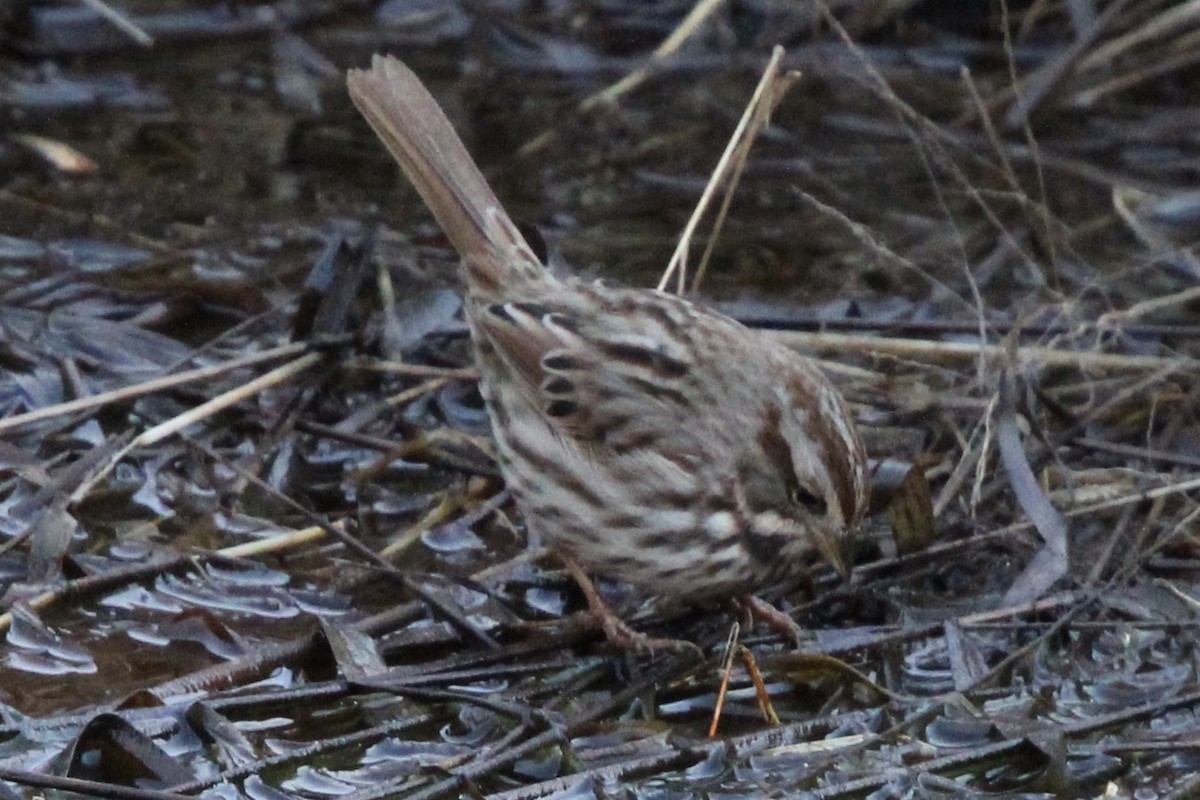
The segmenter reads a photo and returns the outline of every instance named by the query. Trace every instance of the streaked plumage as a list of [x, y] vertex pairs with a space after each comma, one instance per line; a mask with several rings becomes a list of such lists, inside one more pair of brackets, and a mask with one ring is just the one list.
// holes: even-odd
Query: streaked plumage
[[818, 552], [837, 562], [847, 529], [862, 519], [867, 499], [866, 456], [851, 417], [839, 393], [808, 360], [727, 317], [670, 294], [555, 278], [546, 270], [510, 220], [434, 100], [411, 71], [395, 59], [377, 57], [369, 71], [351, 71], [348, 81], [352, 98], [418, 190], [464, 260], [468, 292], [467, 311], [482, 377], [481, 387], [501, 455], [503, 471], [528, 525], [549, 543], [595, 572], [628, 581], [652, 592], [691, 598], [746, 593], [805, 569]]

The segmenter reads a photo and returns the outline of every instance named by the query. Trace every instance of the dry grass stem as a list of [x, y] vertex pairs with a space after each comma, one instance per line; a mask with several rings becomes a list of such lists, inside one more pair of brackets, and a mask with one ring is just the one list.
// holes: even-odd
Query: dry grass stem
[[386, 404], [395, 407], [403, 406], [424, 395], [437, 391], [449, 383], [451, 378], [439, 377], [422, 383], [391, 396], [386, 399]]
[[[693, 294], [698, 292], [725, 224], [731, 204], [754, 144], [759, 135], [769, 124], [771, 115], [793, 83], [800, 78], [799, 72], [790, 72], [780, 76], [778, 72], [778, 61], [783, 55], [782, 49], [777, 47], [768, 66], [769, 76], [765, 74], [760, 84], [765, 87], [761, 99], [753, 98], [744, 113], [751, 113], [750, 123], [740, 138], [736, 132], [735, 137], [740, 139], [728, 168], [728, 176], [723, 175], [720, 163], [714, 171], [706, 188], [724, 186], [722, 201], [708, 237], [690, 290]], [[685, 268], [681, 266], [679, 286], [683, 284]]]
[[1200, 287], [1192, 287], [1166, 296], [1154, 298], [1136, 303], [1125, 309], [1106, 313], [1100, 316], [1097, 321], [1097, 325], [1101, 327], [1118, 327], [1124, 323], [1131, 322], [1153, 313], [1166, 309], [1186, 304], [1200, 298]]
[[846, 215], [843, 211], [825, 203], [807, 191], [797, 188], [794, 193], [820, 213], [829, 217], [845, 228], [865, 251], [872, 254], [884, 263], [896, 265], [914, 274], [946, 296], [957, 301], [966, 309], [974, 313], [976, 306], [951, 287], [909, 259], [897, 253], [873, 235], [868, 227]]
[[[274, 535], [261, 539], [220, 549], [216, 554], [232, 558], [249, 558], [261, 555], [276, 554], [295, 549], [304, 545], [322, 540], [329, 535], [322, 526], [310, 526], [305, 528]], [[334, 522], [334, 527], [344, 530], [344, 523]]]
[[415, 377], [430, 377], [465, 380], [478, 380], [479, 376], [478, 370], [472, 367], [466, 368], [452, 368], [418, 364], [410, 364], [397, 361], [359, 359], [353, 363], [352, 368], [369, 372], [387, 373]]
[[[769, 333], [789, 346], [807, 352], [824, 352], [861, 353], [936, 362], [960, 362], [982, 358], [989, 362], [1006, 357], [1011, 348], [1001, 345], [937, 341], [849, 334], [790, 331], [773, 331]], [[1069, 367], [1084, 371], [1107, 370], [1160, 370], [1166, 373], [1195, 371], [1200, 368], [1200, 359], [1182, 356], [1148, 356], [1059, 349], [1021, 345], [1012, 350], [1017, 368], [1024, 369], [1032, 366]]]
[[1200, 0], [1187, 0], [1178, 6], [1160, 12], [1150, 16], [1142, 26], [1116, 37], [1091, 51], [1080, 63], [1081, 70], [1101, 69], [1111, 64], [1120, 56], [1130, 49], [1154, 39], [1162, 38], [1194, 24], [1200, 20]]
[[102, 0], [79, 0], [85, 5], [97, 12], [106, 20], [140, 46], [147, 48], [152, 47], [155, 43], [155, 39], [140, 27], [123, 12], [114, 8]]
[[[739, 121], [679, 239], [676, 247], [656, 287], [662, 291], [674, 274], [678, 271], [676, 292], [683, 293], [686, 287], [687, 258], [693, 237], [716, 192], [724, 185], [729, 198], [732, 193], [751, 144], [769, 117], [770, 111], [794, 78], [780, 79], [779, 67], [784, 54], [782, 48], [776, 47], [750, 100]], [[734, 176], [732, 181], [726, 181], [731, 172]], [[711, 236], [717, 236], [715, 227]]]
[[130, 386], [47, 406], [30, 412], [0, 419], [0, 433], [47, 419], [102, 407], [113, 403], [135, 398], [187, 384], [216, 378], [238, 369], [300, 353], [310, 349], [306, 343], [294, 343], [232, 359], [227, 362], [154, 379]]
[[[577, 106], [577, 112], [585, 113], [602, 106], [614, 103], [621, 97], [641, 85], [657, 69], [665, 59], [676, 53], [683, 44], [700, 29], [702, 24], [724, 0], [699, 0], [675, 29], [652, 53], [644, 64], [615, 83], [583, 99]], [[555, 130], [547, 130], [524, 144], [518, 151], [520, 157], [527, 158], [535, 154], [552, 142], [557, 134]]]
[[641, 85], [663, 60], [677, 52], [684, 43], [696, 33], [704, 22], [724, 0], [698, 0], [691, 10], [665, 40], [654, 50], [646, 63], [617, 82], [582, 101], [579, 107], [581, 111], [588, 111], [598, 106], [612, 103], [628, 92]]
[[319, 353], [310, 353], [279, 367], [243, 385], [222, 394], [188, 411], [149, 429], [137, 437], [132, 444], [136, 447], [149, 446], [215, 414], [263, 391], [293, 378], [321, 361], [322, 357]]

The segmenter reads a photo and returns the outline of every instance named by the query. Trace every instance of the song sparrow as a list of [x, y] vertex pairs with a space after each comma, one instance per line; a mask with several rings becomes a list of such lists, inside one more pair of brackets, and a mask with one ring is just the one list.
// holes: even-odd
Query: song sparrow
[[404, 63], [377, 55], [370, 70], [352, 70], [348, 77], [349, 94], [431, 210], [464, 261], [468, 293], [466, 309], [482, 379], [481, 390], [492, 422], [504, 475], [528, 526], [556, 549], [593, 572], [617, 578], [656, 593], [690, 599], [743, 595], [805, 570], [819, 553], [840, 567], [847, 528], [862, 519], [867, 503], [867, 460], [859, 435], [841, 395], [810, 361], [730, 318], [668, 293], [554, 278], [546, 269], [509, 218], [434, 99]]

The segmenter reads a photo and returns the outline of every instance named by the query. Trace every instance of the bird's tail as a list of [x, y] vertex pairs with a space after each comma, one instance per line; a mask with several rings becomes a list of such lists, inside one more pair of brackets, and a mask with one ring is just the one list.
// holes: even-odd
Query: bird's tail
[[501, 298], [517, 284], [545, 280], [547, 273], [503, 208], [434, 98], [410, 69], [397, 59], [376, 55], [369, 70], [350, 70], [347, 79], [350, 97], [417, 190], [466, 264], [469, 287], [474, 293]]

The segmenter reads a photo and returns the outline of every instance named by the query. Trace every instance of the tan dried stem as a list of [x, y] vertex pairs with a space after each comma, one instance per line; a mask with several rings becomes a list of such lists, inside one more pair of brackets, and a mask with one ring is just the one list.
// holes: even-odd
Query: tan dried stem
[[219, 364], [187, 371], [150, 380], [137, 384], [70, 401], [47, 406], [30, 412], [0, 419], [0, 433], [36, 422], [81, 411], [87, 411], [125, 400], [131, 399], [187, 384], [216, 378], [241, 368], [303, 352], [309, 348], [308, 344], [302, 342], [289, 344], [241, 357]]
[[[583, 99], [575, 109], [582, 114], [602, 106], [615, 103], [619, 98], [641, 85], [662, 65], [663, 61], [677, 52], [687, 40], [697, 32], [704, 21], [713, 13], [723, 0], [700, 0], [666, 39], [653, 51], [644, 64], [615, 83]], [[557, 130], [546, 130], [519, 148], [518, 155], [524, 158], [535, 154], [552, 142], [557, 136]]]
[[[686, 286], [687, 258], [691, 243], [700, 222], [719, 189], [726, 185], [726, 199], [711, 237], [715, 238], [747, 156], [749, 147], [769, 117], [770, 112], [797, 75], [791, 72], [780, 81], [779, 68], [784, 53], [783, 48], [776, 46], [758, 84], [681, 235], [678, 243], [656, 287], [662, 291], [677, 270], [677, 292], [682, 293]], [[731, 181], [727, 182], [726, 177], [733, 174]]]

